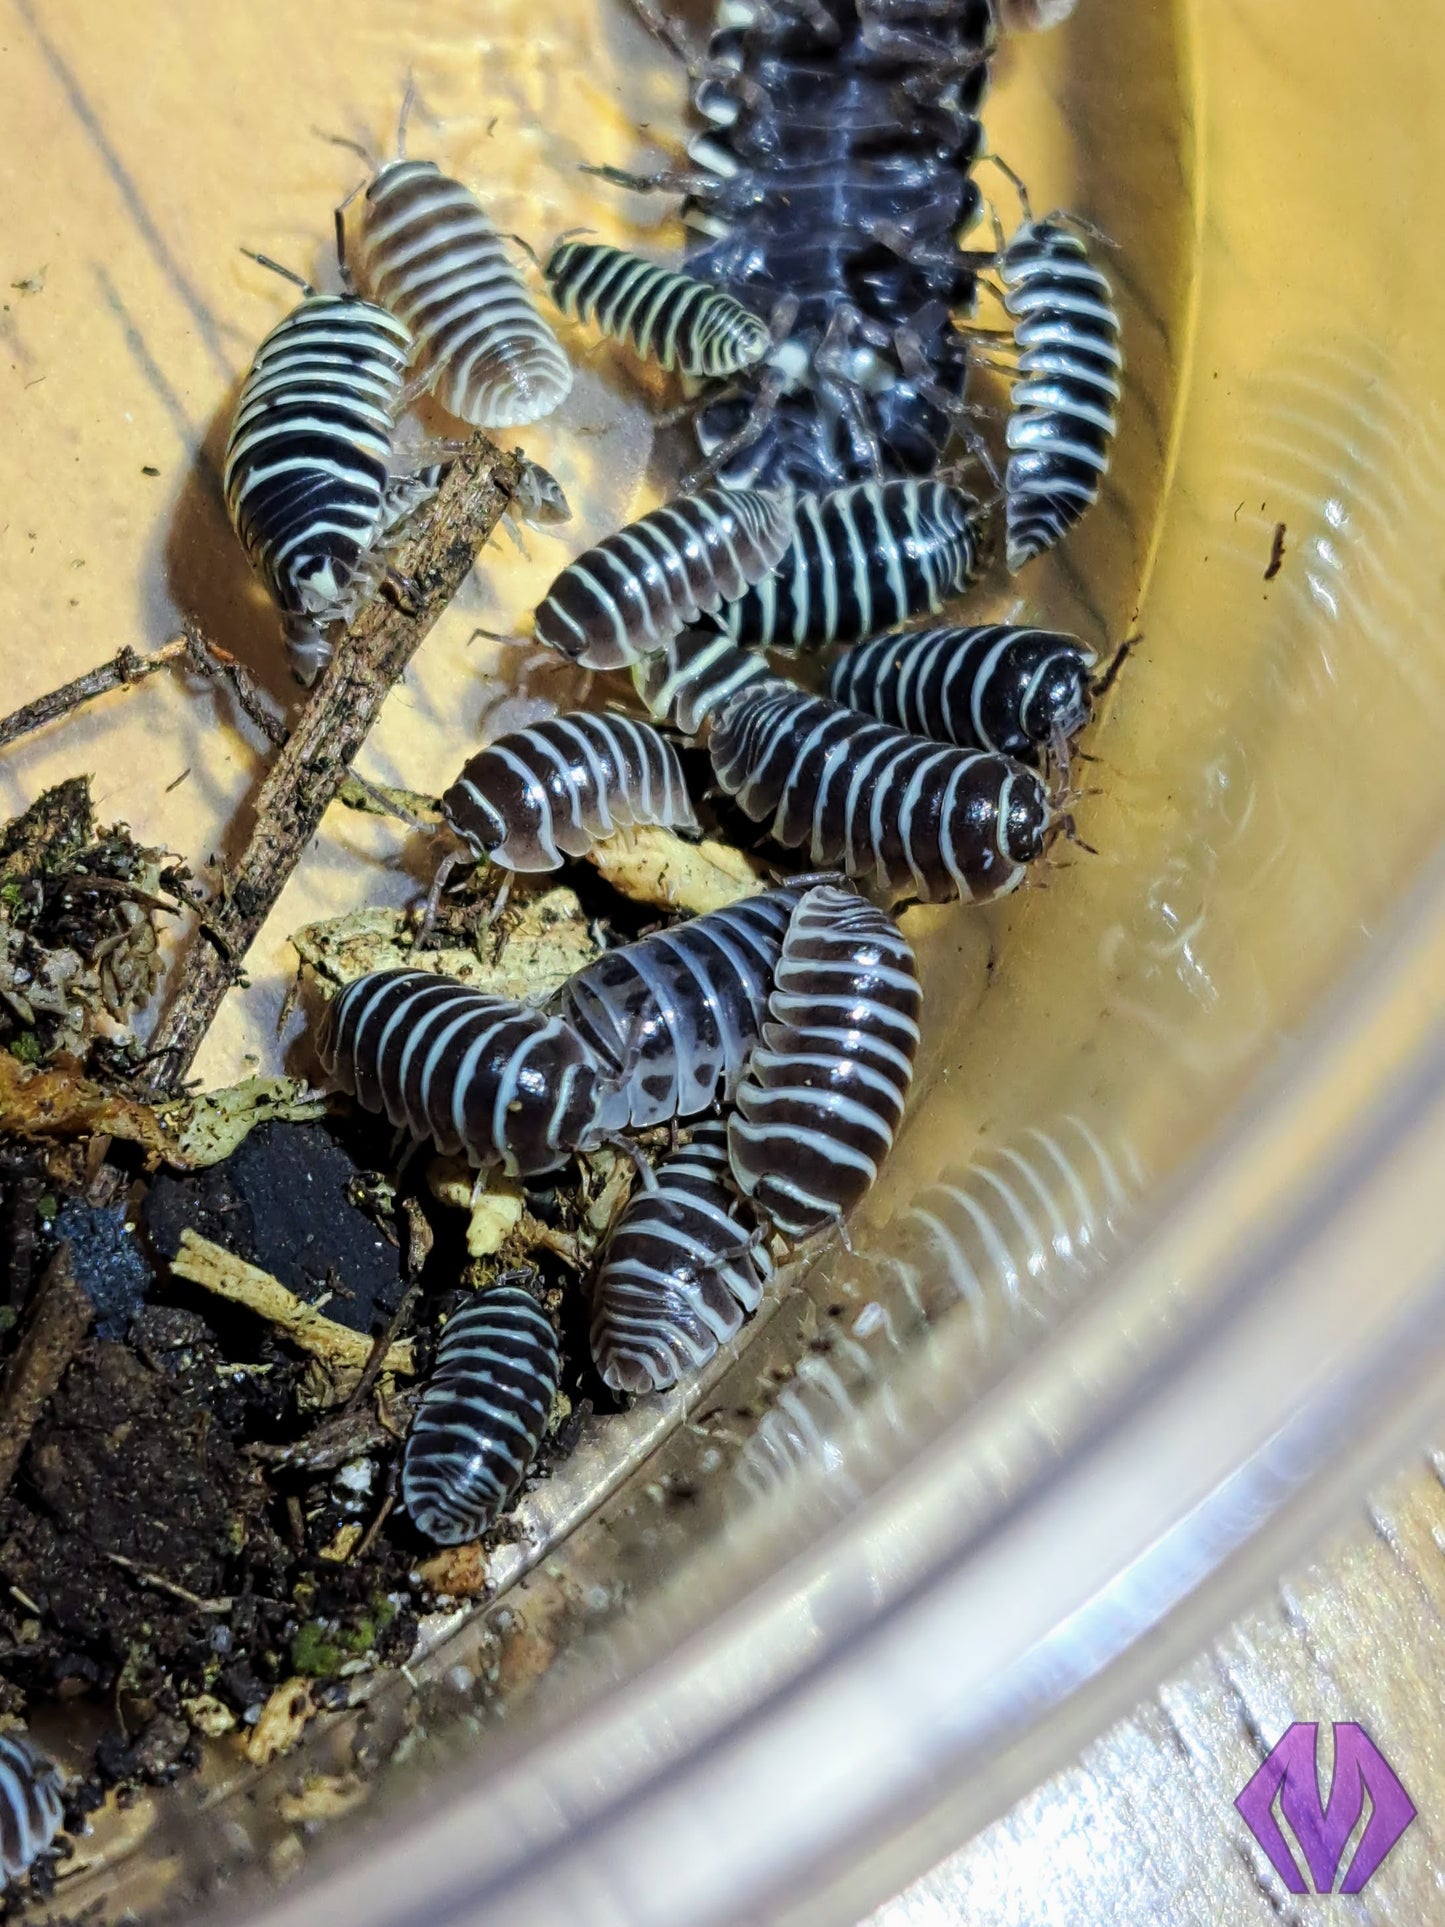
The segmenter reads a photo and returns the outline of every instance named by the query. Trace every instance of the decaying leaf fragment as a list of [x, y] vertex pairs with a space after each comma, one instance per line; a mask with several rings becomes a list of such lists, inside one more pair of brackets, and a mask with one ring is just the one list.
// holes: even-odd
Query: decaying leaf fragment
[[640, 826], [622, 831], [591, 849], [588, 859], [613, 888], [630, 899], [669, 911], [700, 914], [737, 903], [767, 888], [767, 881], [747, 855], [712, 839], [691, 844], [664, 827]]
[[371, 971], [400, 967], [426, 969], [442, 973], [485, 993], [521, 999], [546, 995], [600, 952], [578, 899], [571, 890], [559, 887], [510, 905], [496, 931], [483, 931], [478, 949], [440, 948], [417, 950], [407, 913], [398, 910], [366, 909], [306, 926], [292, 934], [291, 941], [303, 963], [329, 985], [340, 987]]
[[63, 1139], [106, 1135], [142, 1145], [153, 1161], [179, 1157], [178, 1145], [156, 1112], [149, 1106], [111, 1092], [68, 1067], [58, 1066], [28, 1072], [7, 1052], [0, 1049], [0, 1134], [31, 1138]]
[[254, 1076], [238, 1084], [159, 1106], [157, 1115], [174, 1139], [176, 1148], [172, 1161], [193, 1169], [207, 1167], [228, 1158], [256, 1126], [275, 1119], [299, 1123], [317, 1120], [326, 1114], [326, 1099], [300, 1079], [281, 1076]]

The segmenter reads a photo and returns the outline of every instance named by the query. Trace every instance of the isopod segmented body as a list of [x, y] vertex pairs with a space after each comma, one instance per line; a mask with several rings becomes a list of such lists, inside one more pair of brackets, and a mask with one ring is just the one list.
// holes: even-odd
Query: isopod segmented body
[[988, 749], [1035, 764], [1052, 747], [1068, 741], [1087, 724], [1092, 710], [1095, 655], [1070, 635], [1032, 628], [993, 625], [977, 627], [944, 627], [878, 637], [841, 657], [832, 669], [828, 693], [838, 701], [912, 733], [962, 747]]
[[406, 326], [387, 310], [349, 294], [327, 295], [308, 290], [305, 299], [263, 340], [242, 389], [227, 446], [222, 483], [230, 519], [252, 564], [285, 617], [298, 675], [310, 682], [330, 655], [322, 626], [350, 619], [376, 583], [376, 545], [435, 485], [435, 470], [423, 478], [392, 475], [396, 420], [412, 338]]
[[708, 747], [721, 787], [784, 847], [804, 847], [818, 866], [839, 866], [851, 877], [875, 877], [893, 899], [988, 901], [1019, 887], [1029, 863], [1043, 853], [1052, 818], [1048, 792], [1037, 772], [1007, 757], [935, 743], [870, 719], [827, 697], [814, 696], [777, 680], [739, 691], [713, 720]]
[[1098, 496], [1116, 431], [1123, 361], [1118, 317], [1109, 281], [1089, 258], [1082, 239], [1056, 219], [1025, 221], [999, 256], [997, 266], [1008, 312], [1013, 318], [1019, 377], [1013, 385], [1006, 437], [1010, 455], [1005, 479], [1007, 564], [1012, 573], [1061, 540]]
[[699, 830], [676, 751], [650, 725], [617, 715], [582, 712], [556, 716], [507, 734], [471, 758], [440, 801], [447, 825], [480, 857], [516, 871], [550, 871], [626, 827], [641, 823], [695, 832]]
[[633, 680], [638, 695], [653, 716], [693, 738], [736, 690], [759, 681], [771, 680], [772, 673], [761, 654], [743, 649], [728, 636], [702, 630], [685, 630], [660, 652], [634, 665]]
[[[971, 172], [983, 146], [979, 110], [995, 36], [991, 0], [792, 0], [786, 4], [722, 0], [693, 101], [710, 125], [688, 147], [694, 172], [683, 214], [693, 231], [686, 267], [762, 314], [787, 297], [798, 304], [790, 335], [775, 357], [739, 379], [740, 393], [710, 399], [697, 418], [698, 445], [734, 485], [788, 482], [820, 490], [873, 475], [926, 475], [938, 468], [955, 427], [970, 349], [951, 317], [972, 311], [975, 267], [955, 243], [977, 214], [980, 196]], [[764, 386], [782, 371], [790, 380], [768, 406]]]
[[558, 341], [536, 311], [495, 227], [470, 189], [441, 173], [434, 162], [400, 159], [383, 166], [367, 188], [361, 231], [361, 267], [371, 293], [404, 323], [416, 340], [416, 359], [427, 370], [432, 391], [451, 414], [480, 428], [527, 425], [554, 411], [571, 391], [572, 368]]
[[614, 1079], [600, 1113], [606, 1129], [639, 1128], [697, 1114], [730, 1097], [758, 1035], [789, 915], [801, 891], [786, 886], [711, 912], [603, 954], [569, 978], [548, 1004]]
[[618, 248], [602, 244], [567, 241], [555, 247], [544, 272], [557, 306], [572, 318], [593, 321], [607, 336], [629, 343], [639, 356], [690, 377], [719, 379], [755, 365], [767, 355], [771, 344], [768, 326], [729, 295], [704, 282]]
[[855, 643], [927, 612], [937, 612], [945, 601], [965, 588], [977, 569], [979, 556], [978, 504], [963, 490], [938, 482], [910, 480], [861, 484], [824, 494], [798, 497], [791, 543], [775, 570], [723, 610], [718, 622], [740, 645], [794, 653], [832, 643]]
[[787, 549], [794, 523], [791, 497], [777, 492], [710, 490], [679, 497], [614, 533], [570, 564], [556, 579], [535, 616], [536, 639], [582, 665], [597, 670], [620, 668], [661, 649], [683, 628], [735, 598], [774, 569]]
[[798, 1240], [841, 1223], [875, 1180], [902, 1119], [919, 1039], [920, 988], [912, 949], [889, 915], [844, 889], [825, 885], [809, 890], [796, 907], [783, 946], [760, 1043], [752, 1055], [727, 1129], [731, 1167], [738, 1185], [787, 1237]]
[[62, 1786], [58, 1770], [26, 1738], [14, 1732], [0, 1733], [0, 1871], [6, 1884], [18, 1881], [54, 1841], [63, 1820]]
[[486, 1290], [454, 1314], [444, 1328], [431, 1377], [423, 1393], [403, 1453], [401, 1484], [403, 1504], [421, 1532], [440, 1545], [460, 1544], [481, 1535], [513, 1501], [535, 1459], [548, 1424], [560, 1374], [560, 1354], [553, 1327], [535, 1299], [516, 1285], [499, 1285]]
[[636, 1191], [611, 1231], [593, 1283], [591, 1350], [603, 1381], [619, 1391], [641, 1394], [666, 1390], [688, 1371], [705, 1364], [755, 1310], [773, 1266], [758, 1236], [757, 1216], [730, 1185], [727, 1126], [718, 1119], [700, 1124], [687, 1144], [656, 1167], [657, 1188]]
[[541, 1173], [561, 1166], [573, 1150], [596, 1147], [604, 1080], [581, 1039], [560, 1019], [424, 970], [394, 969], [371, 972], [347, 985], [328, 1006], [316, 1046], [330, 1076], [368, 1111], [381, 1112], [418, 1142], [430, 1139], [443, 1154], [462, 1152], [476, 1165], [500, 1163], [511, 1175]]

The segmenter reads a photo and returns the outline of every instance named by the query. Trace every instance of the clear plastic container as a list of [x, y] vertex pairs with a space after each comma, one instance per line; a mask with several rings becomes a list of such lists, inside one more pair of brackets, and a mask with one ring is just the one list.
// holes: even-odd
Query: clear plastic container
[[[215, 1910], [218, 1873], [238, 1918], [367, 1922], [849, 1920], [997, 1814], [1191, 1650], [1419, 1432], [1436, 1405], [1445, 1230], [1433, 1204], [1445, 1141], [1445, 875], [1434, 855], [1445, 790], [1441, 564], [1441, 99], [1445, 46], [1434, 7], [1359, 9], [1309, 0], [1083, 0], [1069, 26], [1007, 49], [986, 118], [995, 147], [1029, 176], [1037, 206], [1075, 206], [1116, 239], [1130, 382], [1108, 494], [1063, 555], [1020, 583], [1029, 609], [1105, 645], [1143, 634], [1092, 741], [1082, 850], [995, 913], [913, 912], [932, 1022], [911, 1121], [852, 1243], [814, 1265], [689, 1398], [593, 1427], [560, 1475], [536, 1493], [488, 1609], [430, 1628], [430, 1651], [261, 1776], [219, 1751], [201, 1779], [97, 1838], [66, 1904]], [[235, 376], [285, 298], [234, 251], [242, 241], [313, 269], [352, 164], [309, 128], [382, 138], [410, 64], [438, 121], [435, 150], [535, 241], [586, 221], [613, 235], [664, 210], [605, 196], [573, 163], [634, 158], [640, 129], [665, 148], [680, 129], [683, 77], [619, 11], [552, 0], [188, 10], [144, 0], [98, 13], [21, 4], [10, 43], [19, 83], [3, 143], [14, 282], [4, 328], [13, 366], [0, 468], [11, 509], [5, 588], [17, 702], [193, 608], [281, 688], [283, 675], [218, 511], [213, 470]], [[254, 779], [255, 757], [197, 693], [150, 685], [11, 759], [16, 794], [90, 760], [105, 808], [190, 853], [222, 834]], [[369, 774], [410, 781], [488, 714], [497, 664], [465, 641], [522, 613], [557, 562], [537, 540], [531, 567], [500, 554], [430, 643], [365, 758]], [[274, 917], [247, 999], [233, 998], [201, 1069], [214, 1081], [273, 1054], [288, 929], [311, 916], [415, 889], [377, 825], [335, 816]], [[573, 547], [647, 499], [647, 397], [602, 353], [564, 419], [526, 442], [574, 495]], [[361, 1761], [387, 1760], [358, 1810], [318, 1830], [283, 1797]]]

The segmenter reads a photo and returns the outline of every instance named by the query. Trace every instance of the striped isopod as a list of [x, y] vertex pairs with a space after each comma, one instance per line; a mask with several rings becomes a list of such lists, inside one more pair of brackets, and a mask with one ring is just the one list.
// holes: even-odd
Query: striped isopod
[[1010, 456], [1005, 479], [1007, 564], [1012, 573], [1061, 540], [1098, 496], [1116, 429], [1123, 362], [1118, 318], [1109, 281], [1089, 259], [1082, 239], [1056, 219], [1024, 221], [996, 261], [1008, 313], [1013, 317], [1019, 379], [1013, 384], [1006, 438]]
[[674, 1118], [693, 1116], [730, 1097], [758, 1034], [789, 915], [801, 892], [786, 886], [699, 916], [604, 954], [571, 976], [548, 1004], [616, 1080], [602, 1106], [601, 1120], [609, 1131], [629, 1124], [642, 1128]]
[[679, 497], [619, 530], [570, 564], [555, 580], [535, 616], [536, 639], [583, 665], [598, 670], [620, 668], [663, 648], [680, 630], [744, 592], [776, 567], [787, 548], [793, 528], [793, 499], [782, 492], [716, 490]]
[[861, 484], [823, 494], [797, 497], [791, 546], [773, 573], [723, 611], [718, 621], [740, 644], [794, 653], [830, 643], [854, 643], [927, 612], [937, 612], [946, 600], [965, 589], [979, 562], [978, 504], [965, 491], [936, 481], [904, 480]]
[[486, 1290], [452, 1316], [443, 1330], [432, 1374], [423, 1393], [403, 1453], [401, 1484], [403, 1504], [420, 1531], [439, 1545], [459, 1544], [479, 1537], [513, 1501], [535, 1459], [548, 1424], [560, 1374], [560, 1355], [553, 1326], [532, 1295], [517, 1286], [501, 1284]]
[[53, 1843], [63, 1820], [62, 1786], [58, 1770], [25, 1737], [13, 1732], [0, 1733], [0, 1871], [6, 1884], [17, 1882]]
[[763, 823], [784, 847], [805, 847], [814, 863], [841, 866], [850, 877], [876, 877], [892, 898], [990, 900], [1016, 888], [1047, 843], [1052, 814], [1048, 791], [1037, 772], [1007, 757], [930, 742], [776, 679], [736, 693], [713, 720], [708, 746], [719, 782], [752, 820]]
[[771, 671], [762, 655], [741, 649], [730, 637], [709, 631], [687, 630], [669, 642], [664, 650], [635, 664], [632, 677], [638, 695], [653, 716], [690, 737], [697, 736], [707, 721], [736, 690], [758, 681], [771, 680]]
[[666, 1390], [688, 1371], [704, 1365], [754, 1311], [773, 1266], [758, 1236], [757, 1217], [730, 1185], [726, 1124], [716, 1119], [699, 1125], [689, 1144], [662, 1161], [656, 1169], [656, 1188], [636, 1191], [611, 1232], [593, 1283], [591, 1349], [603, 1381], [616, 1390], [636, 1394]]
[[787, 1238], [801, 1239], [840, 1223], [873, 1183], [901, 1122], [919, 1039], [920, 990], [912, 948], [887, 913], [847, 891], [828, 884], [809, 890], [796, 907], [785, 938], [760, 1042], [752, 1055], [727, 1129], [731, 1167], [738, 1184]]
[[598, 1068], [580, 1038], [561, 1019], [425, 971], [394, 968], [366, 974], [345, 987], [328, 1006], [316, 1044], [323, 1064], [336, 1083], [369, 1111], [381, 1112], [416, 1141], [431, 1139], [442, 1153], [464, 1152], [476, 1166], [500, 1162], [511, 1175], [555, 1170], [576, 1149], [593, 1149], [600, 1140], [599, 1115], [603, 1089]]
[[580, 712], [556, 716], [505, 735], [470, 759], [440, 801], [444, 820], [474, 853], [508, 869], [530, 872], [553, 870], [629, 825], [648, 824], [698, 832], [677, 752], [650, 725], [617, 715]]
[[567, 241], [557, 245], [543, 270], [558, 308], [574, 319], [594, 321], [603, 334], [628, 343], [640, 357], [690, 377], [718, 379], [756, 365], [769, 353], [771, 342], [767, 325], [731, 296], [707, 283], [609, 245]]
[[1094, 654], [1068, 634], [1031, 628], [993, 625], [978, 627], [946, 627], [882, 636], [841, 657], [832, 670], [828, 693], [838, 701], [915, 734], [962, 747], [992, 750], [1035, 764], [1047, 750], [1066, 744], [1089, 722], [1093, 699]]
[[392, 475], [396, 423], [412, 339], [408, 327], [385, 309], [350, 294], [321, 295], [299, 280], [306, 298], [263, 340], [240, 394], [224, 458], [223, 488], [230, 519], [251, 563], [284, 615], [296, 673], [309, 684], [332, 653], [321, 626], [350, 619], [376, 582], [376, 549], [390, 529], [435, 489], [437, 473]]
[[481, 428], [515, 427], [535, 421], [557, 409], [572, 388], [572, 369], [558, 341], [537, 312], [496, 228], [471, 190], [441, 173], [435, 163], [402, 158], [383, 166], [367, 188], [361, 227], [361, 271], [372, 294], [403, 321], [416, 339], [416, 361], [427, 370], [430, 389], [450, 414]]

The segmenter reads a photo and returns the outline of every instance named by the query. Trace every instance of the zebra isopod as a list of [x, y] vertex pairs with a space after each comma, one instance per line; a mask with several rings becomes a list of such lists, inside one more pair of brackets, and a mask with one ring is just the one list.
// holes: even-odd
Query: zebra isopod
[[838, 701], [912, 733], [965, 748], [980, 748], [1036, 764], [1045, 752], [1071, 740], [1088, 722], [1092, 708], [1095, 655], [1070, 635], [1034, 628], [993, 625], [978, 627], [943, 627], [882, 636], [840, 657], [831, 673], [828, 693]]
[[655, 718], [695, 738], [709, 719], [735, 691], [756, 682], [771, 680], [771, 671], [762, 655], [740, 648], [729, 636], [701, 630], [685, 630], [656, 655], [644, 659], [633, 667], [633, 683], [641, 700]]
[[478, 427], [497, 428], [525, 425], [553, 412], [571, 391], [572, 368], [558, 341], [537, 312], [499, 234], [474, 194], [464, 185], [442, 174], [435, 163], [402, 158], [383, 166], [367, 188], [361, 227], [361, 266], [370, 293], [401, 320], [416, 338], [416, 360], [426, 369], [433, 394], [451, 414]]
[[602, 244], [567, 241], [555, 247], [544, 272], [557, 306], [572, 318], [594, 322], [605, 335], [628, 343], [640, 357], [693, 378], [719, 379], [755, 365], [768, 354], [771, 344], [768, 327], [733, 297], [704, 282], [618, 248]]
[[475, 1166], [499, 1163], [511, 1174], [534, 1174], [558, 1168], [575, 1149], [593, 1149], [600, 1140], [601, 1075], [581, 1039], [558, 1017], [480, 992], [440, 975], [419, 970], [393, 969], [369, 973], [346, 986], [328, 1006], [316, 1044], [323, 1064], [333, 1080], [369, 1111], [381, 1112], [416, 1141], [431, 1140], [444, 1155], [463, 1151]]
[[440, 801], [445, 822], [476, 854], [513, 871], [550, 871], [628, 826], [644, 824], [698, 832], [677, 752], [649, 725], [616, 714], [577, 713], [555, 716], [506, 735], [471, 758]]
[[17, 1882], [53, 1843], [63, 1820], [62, 1784], [57, 1769], [29, 1740], [14, 1732], [0, 1733], [0, 1870], [6, 1884]]
[[759, 894], [603, 954], [569, 978], [549, 1004], [614, 1080], [600, 1112], [605, 1129], [642, 1128], [676, 1118], [693, 1117], [730, 1097], [758, 1035], [789, 915], [800, 893], [796, 885]]
[[860, 715], [830, 698], [811, 695], [777, 679], [740, 690], [713, 719], [708, 746], [720, 786], [785, 848], [805, 847], [815, 865], [841, 866], [850, 877], [874, 877], [894, 899], [985, 901], [1014, 890], [1045, 847], [1053, 815], [1047, 790], [1037, 772], [1007, 757], [935, 743]]
[[677, 498], [618, 531], [571, 563], [555, 580], [534, 618], [536, 639], [585, 666], [599, 671], [626, 666], [664, 647], [683, 628], [739, 596], [777, 566], [792, 536], [793, 500], [782, 492], [718, 490]]
[[1119, 321], [1109, 280], [1090, 259], [1082, 239], [1057, 219], [1025, 220], [996, 261], [1007, 310], [1013, 319], [1018, 375], [1012, 389], [1006, 438], [1010, 456], [1005, 478], [1007, 564], [1012, 573], [1061, 540], [1098, 496], [1116, 431], [1123, 362]]
[[920, 988], [912, 948], [887, 913], [849, 892], [827, 884], [808, 891], [793, 913], [780, 959], [760, 1043], [752, 1054], [728, 1127], [730, 1163], [737, 1183], [785, 1237], [797, 1240], [841, 1223], [875, 1181], [903, 1116], [919, 1039]]
[[560, 1374], [560, 1353], [552, 1325], [531, 1294], [515, 1285], [496, 1285], [456, 1312], [444, 1327], [431, 1377], [422, 1395], [403, 1453], [401, 1484], [403, 1504], [422, 1534], [440, 1545], [455, 1545], [477, 1538], [511, 1505], [535, 1459], [550, 1418]]
[[420, 476], [393, 476], [395, 425], [412, 338], [405, 324], [386, 310], [351, 294], [321, 295], [304, 284], [306, 297], [262, 342], [241, 391], [227, 446], [222, 483], [229, 516], [250, 561], [284, 617], [297, 676], [309, 684], [331, 655], [321, 628], [350, 619], [376, 582], [375, 550], [387, 532], [435, 488], [436, 470]]
[[823, 494], [798, 497], [791, 544], [774, 571], [723, 611], [719, 622], [741, 645], [794, 653], [832, 643], [854, 643], [927, 612], [936, 612], [971, 581], [979, 562], [978, 504], [965, 491], [936, 481], [906, 480], [860, 484]]
[[740, 1330], [745, 1316], [755, 1311], [773, 1266], [758, 1236], [756, 1215], [730, 1184], [727, 1127], [720, 1119], [699, 1124], [688, 1144], [657, 1165], [655, 1189], [638, 1189], [613, 1227], [593, 1284], [591, 1349], [603, 1382], [624, 1393], [643, 1394], [668, 1389], [685, 1373], [703, 1365]]

